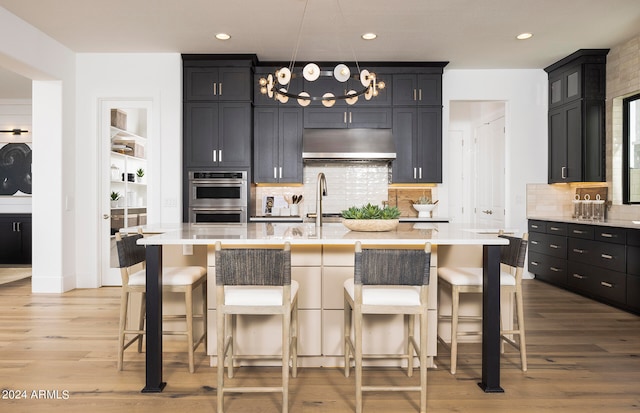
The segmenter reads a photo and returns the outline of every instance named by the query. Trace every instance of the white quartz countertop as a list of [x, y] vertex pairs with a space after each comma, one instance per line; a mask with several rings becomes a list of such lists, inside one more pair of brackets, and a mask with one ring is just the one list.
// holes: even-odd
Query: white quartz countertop
[[505, 239], [497, 237], [497, 229], [472, 226], [468, 224], [436, 223], [400, 223], [396, 230], [383, 232], [352, 232], [340, 223], [325, 223], [320, 228], [311, 223], [286, 223], [249, 223], [245, 226], [211, 226], [184, 224], [155, 225], [141, 226], [146, 234], [156, 234], [141, 239], [138, 243], [148, 245], [208, 245], [220, 241], [228, 245], [259, 244], [278, 244], [287, 241], [293, 244], [304, 245], [331, 244], [352, 245], [358, 240], [365, 244], [394, 245], [417, 245], [428, 241], [436, 245], [503, 245], [509, 242]]
[[533, 216], [529, 216], [528, 219], [531, 220], [537, 220], [568, 223], [588, 225], [601, 226], [636, 229], [640, 229], [640, 217], [638, 217], [638, 220], [615, 220], [607, 219], [603, 221], [581, 220], [575, 218], [567, 217], [563, 217], [541, 216], [537, 217]]

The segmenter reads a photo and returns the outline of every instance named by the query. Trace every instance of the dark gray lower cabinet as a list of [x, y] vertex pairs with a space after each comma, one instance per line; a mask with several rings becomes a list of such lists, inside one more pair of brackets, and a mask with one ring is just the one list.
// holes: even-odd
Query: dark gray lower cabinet
[[32, 260], [32, 219], [30, 214], [0, 214], [0, 264], [29, 264]]
[[254, 183], [302, 183], [303, 177], [302, 150], [303, 108], [284, 107], [255, 107], [254, 112]]
[[535, 274], [536, 278], [631, 312], [640, 313], [640, 231], [630, 229], [597, 225], [567, 223], [535, 220], [529, 220], [529, 247], [528, 270]]

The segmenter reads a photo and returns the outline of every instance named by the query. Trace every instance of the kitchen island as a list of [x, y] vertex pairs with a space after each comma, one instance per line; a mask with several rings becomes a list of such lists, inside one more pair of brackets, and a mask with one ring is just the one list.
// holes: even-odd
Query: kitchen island
[[[472, 228], [467, 225], [443, 223], [400, 223], [396, 230], [385, 232], [358, 232], [350, 231], [340, 223], [326, 223], [319, 228], [313, 224], [293, 223], [250, 223], [245, 226], [208, 226], [184, 224], [167, 228], [165, 233], [162, 225], [155, 227], [151, 225], [145, 228], [146, 233], [159, 233], [138, 241], [147, 246], [147, 337], [146, 364], [146, 385], [142, 392], [161, 392], [165, 384], [162, 380], [162, 247], [172, 245], [195, 246], [210, 246], [220, 240], [224, 246], [277, 245], [287, 241], [291, 243], [293, 249], [297, 247], [350, 248], [359, 240], [365, 245], [405, 247], [417, 247], [429, 241], [434, 246], [474, 245], [482, 247], [484, 272], [482, 366], [482, 380], [479, 384], [485, 392], [501, 392], [500, 381], [500, 296], [499, 273], [500, 245], [506, 244], [507, 240], [495, 236], [497, 229], [483, 228]], [[436, 277], [435, 270], [431, 276]]]

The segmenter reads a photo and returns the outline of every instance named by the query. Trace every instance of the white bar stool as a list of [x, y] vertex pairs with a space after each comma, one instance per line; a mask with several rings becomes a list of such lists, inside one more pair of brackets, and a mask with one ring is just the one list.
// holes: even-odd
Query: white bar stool
[[[349, 376], [351, 358], [355, 361], [356, 412], [361, 413], [363, 408], [362, 391], [411, 391], [420, 392], [420, 413], [426, 413], [427, 367], [427, 302], [430, 271], [431, 245], [426, 242], [424, 250], [390, 249], [363, 249], [359, 240], [355, 247], [355, 261], [354, 278], [346, 280], [344, 284], [344, 297], [345, 377]], [[363, 334], [362, 327], [363, 315], [368, 314], [404, 314], [406, 349], [405, 354], [371, 354], [363, 355], [362, 346]], [[363, 386], [362, 359], [405, 359], [407, 363], [407, 376], [412, 377], [414, 353], [419, 357], [420, 367], [420, 386]], [[419, 316], [420, 333], [418, 342], [414, 336], [415, 315]], [[351, 335], [352, 322], [354, 327], [354, 336]]]
[[[225, 393], [260, 392], [282, 392], [282, 413], [288, 413], [289, 361], [292, 365], [291, 377], [297, 377], [297, 333], [298, 327], [297, 302], [299, 285], [295, 280], [291, 280], [291, 264], [290, 245], [287, 241], [281, 249], [222, 249], [221, 242], [215, 244], [216, 274], [217, 358], [217, 413], [223, 413]], [[282, 315], [282, 352], [281, 356], [282, 368], [282, 382], [280, 386], [249, 387], [231, 387], [225, 385], [224, 372], [225, 359], [228, 364], [228, 377], [232, 379], [234, 359], [275, 359], [275, 356], [263, 355], [234, 355], [235, 328], [237, 315]]]
[[[509, 240], [509, 244], [501, 247], [501, 271], [500, 275], [501, 291], [506, 294], [515, 294], [515, 301], [517, 313], [516, 328], [509, 330], [501, 330], [501, 340], [520, 350], [522, 370], [527, 371], [525, 328], [523, 305], [522, 278], [524, 267], [528, 238], [527, 232], [521, 238], [505, 235], [501, 231], [498, 236]], [[439, 320], [451, 322], [451, 342], [450, 347], [439, 335], [437, 340], [450, 349], [450, 368], [451, 374], [455, 374], [457, 369], [458, 337], [468, 335], [480, 335], [481, 331], [468, 331], [462, 332], [458, 331], [458, 324], [460, 320], [480, 320], [481, 316], [459, 316], [459, 309], [460, 295], [469, 293], [482, 294], [483, 280], [482, 268], [476, 267], [439, 267], [438, 272], [438, 286], [451, 292], [452, 311], [451, 316], [439, 316]], [[519, 335], [519, 342], [515, 341], [513, 335]]]

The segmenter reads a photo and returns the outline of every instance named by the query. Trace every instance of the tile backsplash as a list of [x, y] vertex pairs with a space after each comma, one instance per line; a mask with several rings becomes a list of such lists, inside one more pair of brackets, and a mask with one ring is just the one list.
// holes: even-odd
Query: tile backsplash
[[327, 196], [323, 196], [323, 213], [337, 213], [353, 205], [362, 205], [368, 203], [381, 205], [388, 198], [389, 164], [382, 162], [368, 162], [364, 163], [352, 162], [313, 162], [304, 166], [303, 185], [289, 186], [256, 186], [255, 191], [253, 210], [258, 216], [262, 210], [263, 196], [289, 196], [294, 194], [303, 195], [303, 200], [300, 204], [300, 214], [304, 216], [308, 213], [315, 212], [317, 177], [320, 172], [324, 173], [327, 183]]
[[[527, 184], [527, 217], [556, 217], [571, 218], [573, 211], [573, 201], [577, 188], [594, 187], [609, 186], [603, 183], [577, 183], [575, 184], [557, 184], [553, 185], [545, 184]], [[606, 209], [606, 218], [614, 220], [636, 220], [640, 219], [640, 205], [625, 205], [615, 204]], [[611, 188], [608, 187], [608, 193], [611, 194]], [[613, 198], [609, 195], [609, 201]]]
[[365, 163], [349, 162], [340, 163], [332, 162], [314, 162], [304, 166], [303, 184], [292, 186], [259, 186], [255, 188], [254, 206], [257, 215], [262, 209], [262, 200], [264, 196], [273, 195], [289, 196], [295, 194], [304, 196], [300, 205], [300, 214], [305, 215], [316, 210], [316, 188], [319, 172], [324, 173], [327, 183], [327, 195], [323, 197], [322, 204], [323, 213], [337, 213], [353, 205], [359, 205], [369, 203], [381, 205], [388, 197], [387, 191], [389, 184], [389, 165], [381, 162], [369, 162]]

